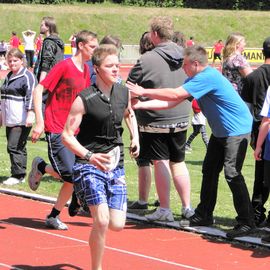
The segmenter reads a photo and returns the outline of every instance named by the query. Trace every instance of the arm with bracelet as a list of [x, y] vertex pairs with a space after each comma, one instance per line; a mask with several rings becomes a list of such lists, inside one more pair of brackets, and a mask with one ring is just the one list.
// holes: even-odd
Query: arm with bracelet
[[64, 130], [62, 134], [62, 140], [64, 145], [69, 149], [76, 155], [85, 159], [98, 168], [104, 171], [106, 170], [106, 166], [103, 164], [110, 163], [110, 155], [102, 153], [94, 153], [90, 151], [81, 145], [78, 141], [75, 136], [76, 131], [79, 127], [82, 120], [82, 118], [85, 113], [84, 105], [83, 104], [82, 99], [78, 96], [75, 100], [72, 106], [66, 122]]

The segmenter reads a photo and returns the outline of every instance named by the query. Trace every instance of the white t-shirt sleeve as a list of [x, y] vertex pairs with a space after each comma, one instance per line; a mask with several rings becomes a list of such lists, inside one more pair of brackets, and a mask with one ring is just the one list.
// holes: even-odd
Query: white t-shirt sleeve
[[263, 106], [261, 113], [261, 116], [266, 117], [270, 117], [270, 87], [269, 85], [267, 92], [265, 100]]

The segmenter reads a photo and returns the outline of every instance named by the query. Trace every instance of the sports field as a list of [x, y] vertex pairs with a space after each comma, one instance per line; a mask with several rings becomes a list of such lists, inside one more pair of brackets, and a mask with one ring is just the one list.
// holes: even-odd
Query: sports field
[[[270, 245], [263, 245], [258, 237], [266, 233], [264, 228], [248, 239], [244, 238], [238, 239], [232, 242], [225, 239], [224, 232], [234, 224], [235, 214], [232, 201], [231, 193], [223, 176], [220, 176], [218, 200], [215, 211], [215, 219], [217, 224], [213, 231], [203, 228], [197, 233], [179, 230], [178, 222], [180, 218], [180, 199], [172, 186], [171, 193], [171, 205], [176, 221], [172, 224], [159, 224], [147, 223], [143, 216], [144, 212], [129, 213], [125, 230], [119, 234], [112, 233], [108, 235], [104, 265], [104, 269], [159, 269], [163, 270], [179, 269], [269, 269]], [[51, 204], [58, 193], [61, 184], [50, 177], [44, 177], [37, 194], [53, 197], [51, 202], [45, 202], [39, 196], [35, 197], [26, 183], [10, 188], [16, 192], [16, 196], [12, 195], [12, 191], [1, 190], [0, 197], [1, 208], [0, 213], [1, 249], [0, 256], [0, 269], [30, 270], [35, 269], [45, 270], [70, 269], [89, 269], [88, 235], [91, 229], [92, 219], [82, 214], [74, 218], [68, 217], [67, 208], [63, 212], [63, 221], [68, 224], [70, 230], [63, 232], [50, 230], [44, 227], [44, 220], [51, 208]], [[132, 44], [136, 43], [140, 35], [147, 27], [149, 18], [156, 14], [173, 16], [178, 28], [183, 27], [188, 35], [194, 34], [203, 45], [210, 45], [221, 35], [224, 39], [229, 31], [241, 29], [251, 42], [250, 46], [259, 47], [263, 39], [268, 35], [266, 26], [269, 21], [269, 15], [264, 13], [235, 12], [182, 10], [141, 9], [137, 8], [118, 9], [113, 6], [102, 6], [103, 10], [96, 10], [97, 6], [52, 7], [36, 6], [28, 7], [20, 4], [20, 12], [16, 11], [15, 5], [5, 5], [5, 14], [0, 21], [4, 19], [2, 35], [8, 40], [9, 32], [17, 28], [19, 32], [34, 25], [37, 31], [40, 19], [49, 13], [58, 19], [66, 42], [71, 32], [88, 25], [101, 36], [109, 32], [114, 34], [119, 32], [123, 36], [124, 42]], [[192, 206], [196, 206], [199, 200], [201, 181], [201, 169], [205, 148], [199, 135], [192, 144], [193, 152], [185, 157], [191, 177], [192, 193]], [[128, 197], [129, 201], [137, 200], [137, 167], [135, 161], [131, 159], [126, 150], [126, 159], [125, 164], [128, 188]], [[9, 160], [6, 151], [5, 129], [1, 128], [0, 133], [0, 188], [6, 188], [1, 184], [9, 175]], [[43, 140], [33, 145], [29, 139], [28, 146], [28, 172], [33, 158], [38, 155], [47, 159], [47, 146]], [[249, 149], [243, 171], [250, 193], [252, 193], [254, 166], [254, 161], [251, 148]], [[125, 79], [131, 66], [126, 64], [121, 66], [121, 77]], [[151, 204], [156, 199], [155, 188], [153, 184], [150, 196]], [[262, 31], [256, 30], [253, 24], [249, 24], [251, 15], [253, 20]], [[19, 19], [15, 22], [11, 21], [6, 14]], [[111, 22], [102, 19], [111, 17], [115, 20]], [[128, 139], [125, 133], [126, 149], [128, 146]], [[262, 28], [261, 16], [265, 20]], [[1, 5], [0, 9], [1, 15], [4, 7]], [[255, 42], [254, 32], [258, 32]], [[249, 29], [245, 29], [245, 25], [250, 25]], [[151, 205], [149, 212], [155, 209]], [[121, 13], [121, 20], [119, 16], [119, 9]], [[186, 17], [189, 12], [191, 17]], [[93, 18], [97, 19], [92, 23]], [[209, 36], [204, 35], [209, 32]], [[266, 207], [270, 207], [269, 202]], [[135, 30], [134, 25], [138, 26]]]

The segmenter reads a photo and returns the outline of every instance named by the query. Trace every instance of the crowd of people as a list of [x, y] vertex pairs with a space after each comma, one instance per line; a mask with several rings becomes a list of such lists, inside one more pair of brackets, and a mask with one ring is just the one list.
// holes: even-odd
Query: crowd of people
[[[224, 169], [224, 175], [232, 194], [234, 207], [237, 214], [235, 227], [226, 233], [228, 239], [252, 234], [258, 226], [270, 226], [270, 214], [266, 214], [265, 204], [269, 196], [270, 178], [270, 84], [270, 37], [262, 43], [265, 63], [254, 71], [242, 54], [245, 47], [245, 37], [240, 33], [230, 33], [223, 46], [222, 40], [217, 41], [213, 48], [213, 64], [209, 66], [206, 50], [195, 42], [193, 36], [186, 42], [183, 33], [174, 30], [173, 21], [169, 16], [151, 18], [149, 31], [144, 32], [139, 42], [141, 56], [131, 70], [125, 83], [119, 75], [121, 40], [118, 36], [107, 35], [98, 42], [97, 34], [88, 30], [81, 30], [71, 35], [72, 57], [64, 60], [64, 43], [59, 36], [55, 19], [51, 17], [41, 18], [40, 34], [36, 39], [36, 32], [29, 29], [22, 33], [25, 47], [25, 55], [18, 49], [21, 42], [16, 33], [12, 32], [9, 49], [3, 40], [0, 45], [0, 57], [5, 57], [9, 71], [1, 87], [1, 125], [6, 127], [7, 149], [11, 162], [10, 177], [2, 184], [13, 185], [25, 182], [27, 167], [27, 139], [31, 131], [32, 142], [36, 143], [44, 132], [48, 147], [49, 163], [40, 157], [34, 157], [27, 180], [31, 190], [37, 190], [45, 173], [63, 182], [55, 203], [45, 221], [47, 227], [65, 231], [69, 227], [58, 217], [71, 197], [68, 213], [74, 217], [82, 206], [90, 212], [93, 218], [93, 224], [89, 241], [92, 269], [101, 269], [107, 228], [118, 231], [124, 228], [127, 210], [147, 209], [153, 169], [157, 194], [156, 209], [153, 213], [145, 215], [147, 220], [172, 222], [175, 218], [170, 208], [170, 181], [171, 177], [181, 202], [180, 226], [211, 226], [214, 222], [214, 211], [217, 199], [218, 184], [220, 172]], [[200, 201], [196, 208], [191, 207], [191, 180], [184, 154], [191, 151], [191, 142], [200, 132], [206, 149], [202, 170]], [[136, 159], [138, 167], [138, 199], [127, 206], [127, 186], [125, 178], [122, 119], [124, 119], [130, 135], [130, 155]], [[254, 152], [255, 161], [253, 193], [251, 199], [242, 172], [247, 149], [250, 142]], [[187, 138], [191, 109], [193, 113], [192, 123], [193, 133]], [[222, 73], [215, 69], [216, 58], [222, 63]], [[212, 132], [209, 139], [205, 127], [207, 120]], [[268, 234], [261, 240], [270, 242]]]

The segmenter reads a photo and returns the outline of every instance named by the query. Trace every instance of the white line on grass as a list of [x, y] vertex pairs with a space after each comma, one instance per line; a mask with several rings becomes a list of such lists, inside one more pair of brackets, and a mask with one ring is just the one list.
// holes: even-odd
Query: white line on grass
[[[197, 270], [204, 270], [201, 268], [199, 268], [183, 264], [181, 264], [174, 262], [154, 257], [141, 254], [140, 253], [132, 252], [125, 250], [106, 246], [105, 248], [110, 250], [126, 254], [143, 258], [151, 260], [156, 261], [167, 264], [177, 266], [188, 269]], [[88, 245], [88, 241], [86, 241], [75, 238], [62, 235], [60, 235], [46, 231], [41, 230], [27, 227], [15, 224], [8, 222], [0, 221], [0, 223], [4, 223], [20, 227], [37, 232], [53, 236], [60, 238], [67, 239], [73, 241], [79, 242]], [[22, 269], [16, 268], [13, 269], [17, 270], [21, 270]], [[1, 266], [1, 262], [0, 264]]]

